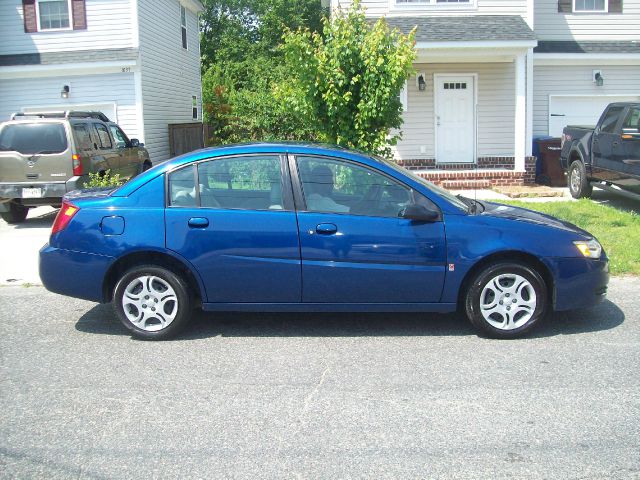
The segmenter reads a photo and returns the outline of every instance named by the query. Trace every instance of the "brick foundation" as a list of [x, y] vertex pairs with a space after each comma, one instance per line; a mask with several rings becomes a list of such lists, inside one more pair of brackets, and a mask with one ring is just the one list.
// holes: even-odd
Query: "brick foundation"
[[428, 180], [445, 188], [456, 189], [489, 188], [493, 185], [508, 186], [529, 185], [535, 182], [536, 157], [525, 157], [525, 172], [515, 172], [515, 158], [508, 157], [478, 157], [477, 163], [457, 163], [437, 164], [435, 159], [423, 159], [397, 160], [398, 164], [410, 170], [420, 170], [419, 175]]

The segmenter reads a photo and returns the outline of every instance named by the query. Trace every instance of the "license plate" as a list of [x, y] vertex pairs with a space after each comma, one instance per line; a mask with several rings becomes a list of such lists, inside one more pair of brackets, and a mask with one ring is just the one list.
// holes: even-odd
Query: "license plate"
[[22, 198], [41, 198], [42, 196], [42, 189], [40, 188], [23, 188], [22, 191]]

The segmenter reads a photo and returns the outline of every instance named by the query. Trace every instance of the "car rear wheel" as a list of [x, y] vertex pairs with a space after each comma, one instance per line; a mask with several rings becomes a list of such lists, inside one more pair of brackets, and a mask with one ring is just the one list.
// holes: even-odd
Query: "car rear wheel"
[[157, 266], [148, 265], [135, 267], [126, 272], [117, 283], [114, 294], [113, 302], [117, 315], [128, 330], [137, 338], [148, 340], [158, 340], [167, 339], [177, 334], [189, 321], [192, 311], [192, 301], [185, 283], [180, 277], [171, 271]]
[[493, 338], [517, 338], [530, 330], [545, 316], [547, 305], [547, 290], [544, 280], [537, 271], [523, 264], [512, 262], [503, 262], [498, 264], [488, 266], [479, 273], [468, 288], [465, 301], [465, 308], [467, 316], [472, 324], [483, 333]]
[[0, 213], [1, 218], [10, 224], [15, 224], [23, 222], [27, 218], [29, 208], [25, 206], [13, 202], [9, 202], [9, 211]]
[[586, 168], [583, 162], [579, 160], [575, 160], [570, 166], [568, 176], [568, 184], [569, 190], [573, 198], [590, 197], [592, 193], [592, 187], [587, 177]]

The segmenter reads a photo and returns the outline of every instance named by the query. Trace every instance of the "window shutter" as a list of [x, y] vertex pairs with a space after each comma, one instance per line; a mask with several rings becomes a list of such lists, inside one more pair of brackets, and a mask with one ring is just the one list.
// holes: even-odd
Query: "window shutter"
[[558, 0], [558, 12], [563, 13], [571, 13], [572, 11], [572, 7], [573, 1], [571, 0]]
[[72, 0], [72, 10], [73, 30], [82, 30], [87, 29], [86, 14], [85, 0]]
[[609, 0], [609, 4], [608, 9], [609, 13], [622, 13], [623, 11], [623, 0]]
[[24, 31], [27, 33], [32, 33], [37, 32], [37, 17], [35, 0], [22, 0], [23, 11], [24, 21]]

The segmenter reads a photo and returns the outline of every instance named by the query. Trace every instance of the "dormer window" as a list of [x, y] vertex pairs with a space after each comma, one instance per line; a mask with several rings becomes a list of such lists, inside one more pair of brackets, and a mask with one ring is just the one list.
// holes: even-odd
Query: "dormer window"
[[71, 5], [70, 6], [71, 0], [37, 0], [37, 9], [38, 31], [71, 29], [70, 19]]

